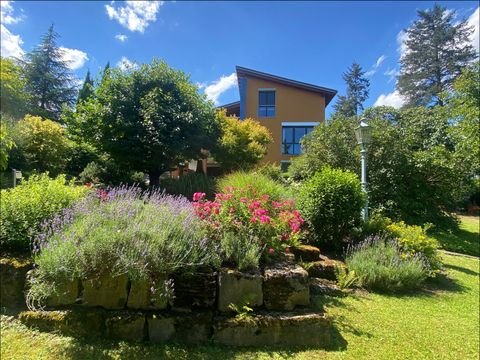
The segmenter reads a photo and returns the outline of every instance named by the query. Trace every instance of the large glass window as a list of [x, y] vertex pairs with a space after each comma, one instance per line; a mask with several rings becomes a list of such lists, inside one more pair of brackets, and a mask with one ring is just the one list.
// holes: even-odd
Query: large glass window
[[258, 116], [261, 117], [274, 117], [275, 115], [275, 91], [273, 90], [260, 90], [259, 93], [259, 101]]
[[302, 137], [308, 134], [313, 130], [313, 126], [283, 126], [282, 131], [282, 154], [293, 155], [299, 155], [301, 152], [301, 148], [300, 141]]

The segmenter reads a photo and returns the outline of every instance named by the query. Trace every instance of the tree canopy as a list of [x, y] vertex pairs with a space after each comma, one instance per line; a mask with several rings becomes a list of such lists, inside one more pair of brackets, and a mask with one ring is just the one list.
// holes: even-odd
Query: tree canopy
[[336, 113], [346, 117], [353, 116], [357, 116], [359, 111], [363, 110], [363, 103], [369, 98], [369, 88], [370, 84], [368, 79], [365, 76], [365, 72], [358, 63], [353, 62], [349, 69], [344, 73], [342, 77], [345, 82], [347, 87], [346, 96], [339, 96], [334, 108]]
[[441, 94], [445, 90], [451, 90], [455, 78], [459, 76], [463, 68], [478, 56], [470, 43], [470, 39], [473, 29], [467, 25], [466, 20], [455, 23], [455, 12], [436, 4], [433, 9], [417, 11], [418, 18], [411, 27], [405, 30], [405, 42], [406, 50], [400, 60], [401, 66], [397, 86], [399, 93], [405, 97], [410, 105], [418, 106], [435, 105], [444, 105]]

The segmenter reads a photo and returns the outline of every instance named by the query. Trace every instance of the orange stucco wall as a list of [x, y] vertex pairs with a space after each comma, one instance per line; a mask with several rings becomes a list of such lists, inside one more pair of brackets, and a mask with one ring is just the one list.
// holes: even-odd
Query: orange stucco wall
[[[290, 160], [293, 155], [282, 155], [281, 147], [282, 137], [282, 122], [316, 122], [323, 123], [325, 119], [325, 98], [321, 94], [260, 79], [251, 77], [247, 77], [246, 92], [246, 107], [245, 116], [256, 119], [270, 130], [273, 140], [269, 147], [267, 155], [263, 158], [263, 163], [279, 163], [283, 160]], [[267, 88], [276, 90], [276, 102], [275, 117], [258, 117], [258, 90]]]

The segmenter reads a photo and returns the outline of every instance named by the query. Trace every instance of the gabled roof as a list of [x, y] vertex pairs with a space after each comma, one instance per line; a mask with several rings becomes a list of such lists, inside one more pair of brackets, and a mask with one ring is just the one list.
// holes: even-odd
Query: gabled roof
[[326, 107], [329, 103], [337, 93], [337, 91], [333, 89], [328, 88], [306, 83], [282, 77], [258, 71], [239, 66], [236, 66], [237, 79], [243, 76], [249, 76], [271, 81], [305, 90], [314, 92], [322, 94], [325, 97]]

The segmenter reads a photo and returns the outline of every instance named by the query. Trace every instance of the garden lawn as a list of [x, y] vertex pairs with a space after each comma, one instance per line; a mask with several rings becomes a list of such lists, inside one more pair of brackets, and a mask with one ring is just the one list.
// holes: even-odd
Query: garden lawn
[[283, 359], [287, 358], [302, 359], [478, 359], [479, 339], [479, 259], [444, 254], [447, 276], [428, 283], [424, 290], [410, 295], [388, 295], [361, 293], [344, 298], [316, 298], [317, 306], [323, 306], [335, 320], [336, 328], [334, 332], [335, 340], [332, 348], [327, 350], [307, 349], [247, 349], [222, 347], [210, 345], [191, 347], [179, 345], [152, 345], [102, 340], [85, 340], [31, 330], [18, 323], [13, 317], [2, 315], [1, 334], [1, 359], [186, 359]]
[[441, 232], [433, 235], [439, 242], [442, 248], [446, 250], [480, 257], [480, 233], [479, 235], [480, 219], [478, 216], [459, 216], [461, 221], [459, 229], [453, 232]]

